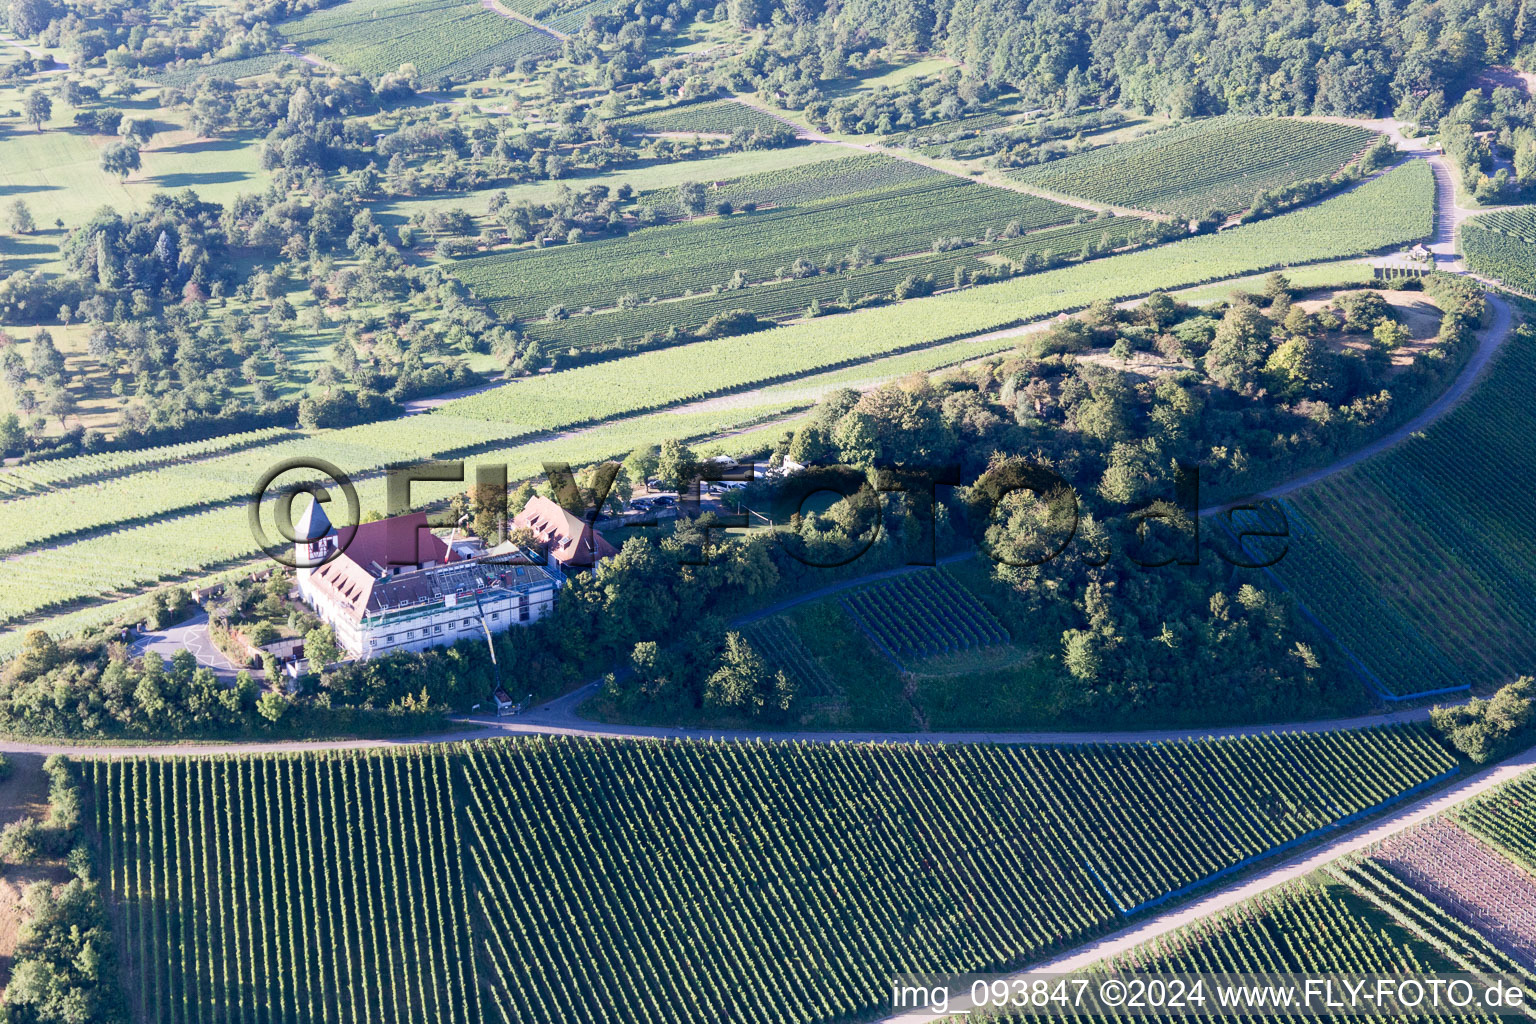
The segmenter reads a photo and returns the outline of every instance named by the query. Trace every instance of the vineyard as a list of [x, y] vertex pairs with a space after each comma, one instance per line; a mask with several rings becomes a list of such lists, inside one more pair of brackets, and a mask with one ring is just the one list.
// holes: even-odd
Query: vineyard
[[1387, 840], [1372, 853], [1373, 859], [1438, 905], [1490, 938], [1497, 946], [1536, 965], [1536, 880], [1451, 822], [1438, 818]]
[[783, 670], [796, 686], [797, 700], [807, 700], [813, 703], [836, 698], [842, 691], [835, 680], [816, 656], [807, 649], [792, 625], [783, 618], [775, 615], [745, 628], [744, 633], [753, 648], [773, 670]]
[[559, 49], [556, 39], [523, 23], [487, 10], [474, 0], [347, 0], [339, 5], [322, 9], [280, 27], [286, 39], [302, 49], [313, 51], [329, 61], [372, 78], [397, 70], [404, 63], [413, 63], [424, 77], [480, 75], [496, 66], [512, 66], [520, 56]]
[[[257, 555], [242, 505], [205, 511], [193, 506], [180, 516], [16, 556], [5, 565], [13, 587], [0, 589], [0, 622], [68, 602], [112, 596], [152, 582], [211, 571]], [[554, 439], [528, 441], [484, 452], [467, 466], [465, 479], [472, 479], [476, 464], [508, 466], [513, 479], [539, 477], [547, 460], [580, 465], [626, 454], [639, 444], [705, 437], [801, 409], [833, 387], [925, 371], [1009, 349], [1014, 342], [1002, 337], [986, 343], [959, 341], [802, 377], [712, 411], [662, 412], [628, 418]], [[432, 443], [455, 439], [455, 417], [441, 413], [377, 423], [318, 436], [348, 436], [361, 452], [339, 466], [352, 475], [400, 459], [451, 456], [455, 451]], [[110, 619], [115, 603], [59, 615], [41, 624], [56, 635]], [[362, 509], [383, 511], [383, 488], [376, 477], [357, 481]], [[249, 492], [256, 480], [234, 478], [223, 491], [204, 492], [208, 500], [231, 500]], [[142, 516], [164, 498], [142, 497], [118, 511], [122, 518]], [[425, 486], [412, 491], [416, 501], [445, 498], [451, 485]], [[0, 658], [14, 650], [22, 638], [19, 629], [0, 635]], [[481, 425], [479, 439], [501, 436]], [[263, 471], [279, 459], [267, 451]], [[513, 385], [519, 387], [542, 382], [540, 378]]]
[[[248, 493], [275, 459], [251, 466], [254, 476], [226, 483], [226, 505], [206, 511], [189, 508], [178, 514], [152, 517], [144, 525], [128, 527], [17, 555], [6, 562], [7, 586], [0, 589], [0, 623], [81, 600], [109, 600], [149, 584], [225, 569], [262, 553], [249, 527], [246, 506], [230, 499]], [[797, 396], [774, 397], [725, 410], [690, 414], [662, 413], [628, 420], [572, 435], [484, 451], [466, 467], [466, 480], [473, 480], [476, 465], [507, 466], [512, 479], [540, 477], [546, 460], [580, 465], [626, 455], [638, 444], [659, 444], [666, 439], [699, 437], [804, 407], [808, 400]], [[354, 478], [362, 511], [382, 512], [386, 507], [385, 485], [381, 475], [361, 475], [368, 467], [402, 459], [388, 458], [383, 462], [339, 463]], [[465, 485], [443, 483], [413, 486], [412, 497], [417, 504], [445, 500]], [[407, 449], [391, 447], [399, 420], [370, 424], [379, 454]], [[263, 526], [268, 538], [278, 537], [268, 502], [263, 508]], [[14, 649], [20, 631], [0, 635], [0, 650]], [[453, 454], [445, 449], [430, 450], [430, 438], [420, 453], [403, 459]], [[410, 418], [429, 429], [439, 420], [425, 416]], [[147, 490], [135, 509], [159, 501]], [[93, 513], [83, 499], [81, 516]], [[283, 477], [283, 483], [302, 478], [297, 474]]]
[[594, 308], [616, 307], [625, 295], [644, 300], [727, 287], [738, 274], [751, 283], [776, 278], [781, 269], [801, 258], [817, 269], [827, 260], [843, 260], [857, 244], [871, 259], [931, 250], [936, 237], [979, 237], [989, 228], [1000, 233], [1011, 221], [1024, 230], [1072, 221], [1073, 211], [1061, 205], [935, 173], [913, 183], [871, 189], [821, 202], [750, 214], [742, 213], [656, 227], [625, 236], [551, 248], [492, 253], [456, 263], [454, 273], [504, 319], [542, 319], [551, 307], [569, 304], [571, 295], [581, 295]]
[[613, 119], [610, 123], [623, 132], [635, 134], [691, 133], [710, 134], [730, 134], [739, 130], [750, 131], [757, 129], [769, 131], [782, 127], [784, 123], [755, 107], [725, 99], [692, 102], [654, 111], [643, 112]]
[[[934, 176], [941, 173], [921, 165], [876, 154], [858, 154], [746, 175], [729, 180], [710, 183], [708, 193], [709, 203], [728, 201], [739, 207], [746, 203], [754, 203], [761, 207], [800, 205], [885, 188], [904, 186], [918, 182], [939, 180]], [[636, 200], [675, 217], [682, 212], [675, 189], [658, 189], [641, 193]]]
[[287, 62], [295, 62], [299, 59], [295, 55], [280, 53], [269, 53], [248, 57], [213, 61], [209, 63], [192, 62], [155, 74], [154, 79], [157, 84], [175, 87], [188, 87], [204, 76], [232, 80], [271, 73]]
[[[1161, 939], [1105, 963], [1105, 969], [1177, 975], [1245, 975], [1416, 974], [1444, 967], [1443, 957], [1403, 928], [1385, 929], [1361, 913], [1361, 903], [1337, 885], [1323, 885], [1307, 880], [1243, 904], [1217, 918], [1200, 921], [1171, 938]], [[996, 1024], [1033, 1024], [1066, 1019], [1085, 1022], [1140, 1020], [1157, 1022], [1187, 1020], [1195, 1013], [1226, 1021], [1307, 1019], [1302, 1015], [1220, 1013], [1208, 988], [1206, 1007], [1159, 1015], [1148, 1012], [1102, 1017], [1079, 1014], [1064, 1015], [1059, 1007], [1043, 1013], [1021, 1012], [985, 1017]], [[1416, 1016], [1390, 1015], [1393, 1021], [1466, 1021], [1493, 1020], [1479, 1016], [1427, 1012]], [[1320, 1016], [1316, 1019], [1347, 1020], [1365, 1017]]]
[[241, 433], [221, 435], [212, 439], [118, 452], [98, 453], [44, 461], [0, 469], [0, 500], [71, 485], [89, 480], [132, 472], [148, 467], [170, 464], [262, 445], [295, 435], [289, 428], [275, 427]]
[[1536, 872], [1536, 773], [1528, 773], [1489, 794], [1463, 806], [1457, 814], [1462, 825], [1496, 844], [1526, 865], [1531, 871]]
[[251, 1020], [336, 1021], [399, 1020], [481, 1023], [480, 989], [469, 931], [468, 893], [452, 794], [452, 761], [439, 750], [389, 755], [91, 761], [84, 765], [101, 847], [104, 880], [119, 904], [124, 965], [134, 982], [138, 1019], [159, 1021]]
[[987, 261], [995, 258], [1021, 260], [1031, 253], [1042, 258], [1080, 257], [1085, 246], [1107, 251], [1138, 239], [1148, 224], [1143, 220], [1122, 217], [1042, 230], [1008, 240], [1000, 239], [945, 252], [920, 254], [838, 273], [773, 281], [744, 288], [558, 320], [529, 323], [525, 334], [560, 349], [633, 348], [646, 333], [700, 327], [713, 317], [745, 309], [764, 319], [801, 318], [814, 301], [826, 306], [838, 302], [846, 291], [856, 302], [868, 296], [890, 296], [906, 279], [932, 276], [937, 287], [946, 288], [952, 285], [957, 268], [975, 276], [993, 269]]
[[[1038, 747], [684, 743], [536, 739], [486, 742], [420, 751], [87, 762], [88, 816], [100, 834], [102, 872], [126, 938], [123, 954], [142, 1013], [150, 1020], [475, 1020], [479, 1002], [494, 1021], [570, 1020], [562, 1008], [582, 1005], [582, 1018], [615, 1022], [813, 1022], [854, 1019], [879, 1007], [892, 972], [1002, 969], [1081, 941], [1141, 906], [1379, 805], [1454, 768], [1454, 760], [1420, 727], [1131, 746]], [[785, 995], [775, 1006], [739, 997], [747, 982]]]
[[1431, 232], [1432, 176], [1426, 163], [1417, 160], [1327, 203], [1224, 232], [924, 300], [816, 320], [737, 338], [727, 338], [638, 355], [618, 362], [578, 368], [511, 389], [498, 389], [451, 403], [444, 408], [453, 414], [531, 424], [566, 416], [565, 422], [605, 419], [641, 407], [655, 407], [1000, 328], [1083, 307], [1097, 299], [1118, 299], [1296, 263], [1353, 256], [1426, 236]]
[[[1090, 301], [1185, 286], [1291, 263], [1353, 255], [1424, 236], [1429, 232], [1432, 181], [1427, 164], [1418, 160], [1327, 203], [1221, 233], [906, 304], [821, 319], [747, 336], [686, 345], [518, 382], [455, 402], [429, 415], [357, 427], [357, 441], [395, 452], [446, 450], [431, 437], [451, 417], [498, 421], [497, 436], [507, 437], [601, 421], [606, 425], [573, 438], [522, 444], [485, 455], [486, 461], [504, 460], [528, 477], [540, 473], [539, 458], [554, 457], [576, 464], [626, 453], [644, 440], [707, 435], [795, 403], [781, 400], [766, 407], [684, 417], [668, 413], [629, 422], [621, 418], [702, 397], [843, 368], [878, 380], [878, 368], [857, 363], [908, 352], [917, 363], [927, 358], [915, 350], [1087, 305]], [[221, 508], [25, 554], [7, 561], [8, 584], [0, 593], [0, 623], [80, 599], [119, 597], [147, 583], [223, 567], [256, 553], [241, 508]], [[115, 513], [114, 519], [161, 513], [166, 499], [141, 497]], [[362, 486], [364, 509], [382, 509], [381, 487]], [[1006, 339], [967, 349], [973, 357], [1012, 347]], [[224, 488], [226, 499], [245, 492], [255, 481], [250, 476]], [[85, 509], [72, 512], [78, 524], [99, 521], [105, 513]], [[337, 463], [351, 473], [381, 462]]]
[[1335, 173], [1375, 140], [1378, 134], [1355, 126], [1277, 118], [1217, 117], [1197, 121], [1017, 173], [1017, 178], [1039, 187], [1105, 204], [1153, 210], [1193, 219], [1215, 209], [1231, 213], [1248, 209], [1256, 193]]
[[1293, 495], [1288, 504], [1293, 539], [1277, 574], [1379, 681], [1410, 681], [1415, 691], [1478, 683], [1502, 684], [1528, 671], [1536, 655], [1536, 523], [1525, 483], [1536, 471], [1525, 439], [1536, 434], [1536, 415], [1528, 398], [1536, 384], [1536, 335], [1522, 329], [1506, 342], [1484, 381], [1455, 409], [1426, 430], [1385, 452]]
[[1536, 210], [1519, 209], [1488, 214], [1467, 221], [1461, 225], [1459, 242], [1468, 266], [1476, 272], [1502, 281], [1512, 287], [1528, 293], [1536, 293]]
[[1494, 973], [1522, 980], [1529, 997], [1536, 994], [1536, 976], [1529, 967], [1492, 942], [1489, 937], [1427, 897], [1380, 862], [1368, 857], [1355, 858], [1330, 866], [1327, 871], [1416, 934], [1424, 935], [1438, 948], [1447, 952], [1460, 970]]
[[862, 630], [877, 641], [879, 646], [898, 660], [1008, 643], [1008, 633], [990, 612], [946, 571], [939, 570], [911, 573], [851, 592], [842, 602]]

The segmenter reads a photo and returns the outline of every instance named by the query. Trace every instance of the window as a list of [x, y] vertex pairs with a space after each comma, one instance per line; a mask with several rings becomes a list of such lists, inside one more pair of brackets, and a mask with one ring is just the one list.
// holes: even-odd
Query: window
[[412, 631], [408, 631], [405, 635], [407, 639], [413, 639], [415, 634], [413, 630]]
[[440, 634], [444, 631], [442, 625], [438, 625], [433, 628], [433, 632], [436, 634]]

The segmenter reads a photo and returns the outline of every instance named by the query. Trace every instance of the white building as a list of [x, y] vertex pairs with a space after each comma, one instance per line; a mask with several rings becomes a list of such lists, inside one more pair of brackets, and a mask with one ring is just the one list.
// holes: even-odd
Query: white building
[[335, 632], [339, 644], [350, 656], [362, 659], [399, 650], [415, 651], [536, 621], [551, 610], [559, 581], [553, 573], [516, 552], [498, 551], [464, 559], [427, 528], [427, 515], [420, 513], [362, 524], [338, 533], [319, 504], [313, 501], [296, 525], [297, 582], [301, 596]]

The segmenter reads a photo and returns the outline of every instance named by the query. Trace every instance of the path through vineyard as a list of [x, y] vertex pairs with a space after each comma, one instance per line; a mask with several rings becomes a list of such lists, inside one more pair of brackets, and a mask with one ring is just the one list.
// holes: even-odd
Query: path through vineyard
[[[1233, 884], [1222, 887], [1173, 910], [1145, 920], [1081, 946], [1071, 952], [1030, 966], [1027, 971], [1069, 972], [1085, 969], [1101, 960], [1121, 954], [1174, 931], [1204, 921], [1229, 908], [1305, 876], [1346, 854], [1358, 852], [1395, 834], [1422, 823], [1512, 779], [1536, 765], [1536, 746], [1500, 764], [1464, 779], [1424, 799], [1404, 806], [1355, 830]], [[887, 1017], [881, 1024], [927, 1024], [933, 1020], [932, 1015], [915, 1013]], [[959, 1014], [973, 1008], [967, 1000], [951, 1001], [951, 1012]]]

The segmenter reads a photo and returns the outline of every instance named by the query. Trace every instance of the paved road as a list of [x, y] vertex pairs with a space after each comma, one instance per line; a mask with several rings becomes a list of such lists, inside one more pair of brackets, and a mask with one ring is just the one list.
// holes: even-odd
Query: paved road
[[214, 645], [208, 631], [208, 620], [206, 612], [200, 612], [191, 618], [175, 626], [156, 632], [144, 634], [130, 645], [130, 651], [135, 657], [151, 652], [160, 654], [167, 662], [179, 650], [184, 648], [192, 652], [200, 665], [212, 669], [222, 680], [233, 681], [239, 669]]
[[[1216, 889], [1176, 909], [1139, 922], [1053, 958], [1032, 965], [1026, 971], [1072, 972], [1084, 969], [1214, 915], [1275, 888], [1305, 876], [1346, 854], [1358, 852], [1395, 834], [1419, 824], [1501, 784], [1536, 766], [1536, 746], [1498, 765], [1458, 781], [1422, 799], [1392, 810], [1379, 818], [1241, 880]], [[932, 1013], [907, 1013], [886, 1018], [884, 1024], [916, 1024], [936, 1019]], [[963, 996], [958, 1003], [951, 1001], [950, 1013], [959, 1014], [974, 1007]]]
[[[1487, 298], [1494, 315], [1493, 322], [1484, 331], [1477, 349], [1449, 388], [1416, 416], [1387, 434], [1328, 465], [1293, 478], [1256, 496], [1262, 498], [1279, 498], [1344, 471], [1401, 443], [1410, 437], [1425, 430], [1459, 404], [1483, 375], [1500, 348], [1512, 334], [1514, 323], [1511, 309], [1503, 299], [1489, 292]], [[1208, 516], [1254, 499], [1250, 498], [1200, 510], [1201, 516]]]

